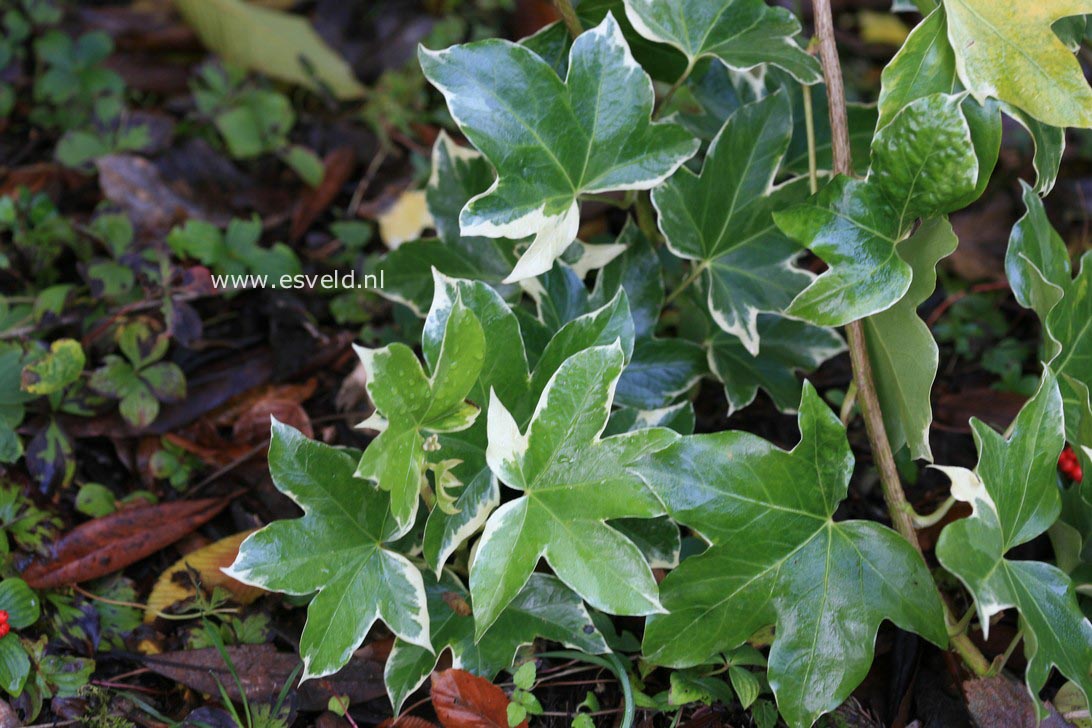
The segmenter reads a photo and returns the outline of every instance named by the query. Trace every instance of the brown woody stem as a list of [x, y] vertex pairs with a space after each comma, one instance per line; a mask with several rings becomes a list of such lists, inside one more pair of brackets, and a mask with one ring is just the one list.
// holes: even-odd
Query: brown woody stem
[[[857, 389], [858, 404], [865, 424], [875, 463], [879, 473], [886, 506], [895, 529], [921, 554], [922, 550], [914, 527], [913, 514], [902, 487], [884, 422], [861, 320], [846, 325], [849, 351]], [[827, 88], [832, 141], [833, 171], [837, 174], [852, 175], [852, 163], [848, 129], [847, 110], [841, 69], [836, 45], [830, 0], [813, 0], [814, 19], [819, 55]], [[951, 645], [977, 675], [986, 675], [991, 665], [965, 633], [961, 632], [951, 637]], [[947, 602], [941, 597], [947, 623], [953, 622]]]

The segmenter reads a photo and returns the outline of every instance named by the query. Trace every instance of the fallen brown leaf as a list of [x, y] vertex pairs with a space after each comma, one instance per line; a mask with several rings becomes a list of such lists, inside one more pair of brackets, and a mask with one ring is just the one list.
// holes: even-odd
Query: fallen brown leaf
[[[357, 651], [346, 666], [335, 675], [309, 681], [301, 685], [296, 683], [299, 710], [324, 710], [332, 696], [348, 696], [351, 705], [386, 696], [383, 678], [383, 663], [366, 647]], [[252, 703], [271, 702], [278, 694], [300, 661], [297, 655], [278, 651], [272, 644], [227, 646], [227, 654], [240, 679], [247, 697]], [[145, 665], [154, 672], [204, 694], [218, 695], [217, 677], [234, 701], [241, 698], [235, 681], [216, 648], [171, 652], [144, 657]]]
[[356, 164], [356, 156], [352, 147], [342, 146], [331, 151], [324, 158], [324, 176], [319, 186], [303, 193], [294, 211], [290, 232], [290, 239], [295, 242], [306, 232], [317, 218], [328, 208], [349, 178]]
[[189, 501], [177, 501], [150, 506], [137, 506], [86, 522], [65, 534], [51, 545], [49, 557], [31, 563], [21, 576], [34, 589], [54, 588], [91, 580], [117, 571], [156, 552], [178, 540], [215, 516], [231, 501], [227, 498], [211, 498]]
[[[444, 728], [508, 728], [507, 709], [510, 700], [502, 690], [488, 680], [459, 669], [451, 669], [433, 674], [431, 685], [431, 699], [437, 716]], [[528, 728], [526, 719], [516, 728]]]

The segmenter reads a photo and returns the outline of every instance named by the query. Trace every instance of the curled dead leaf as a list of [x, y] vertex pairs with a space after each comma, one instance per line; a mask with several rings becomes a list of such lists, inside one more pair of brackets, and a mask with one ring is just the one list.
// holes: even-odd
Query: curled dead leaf
[[224, 574], [221, 569], [228, 566], [236, 559], [241, 542], [255, 530], [248, 530], [226, 537], [186, 555], [176, 562], [159, 576], [148, 597], [144, 619], [145, 623], [153, 622], [157, 615], [176, 603], [193, 596], [194, 590], [185, 574], [189, 567], [199, 574], [202, 584], [209, 589], [220, 587], [228, 590], [236, 601], [242, 604], [249, 604], [266, 592], [262, 589], [244, 584]]

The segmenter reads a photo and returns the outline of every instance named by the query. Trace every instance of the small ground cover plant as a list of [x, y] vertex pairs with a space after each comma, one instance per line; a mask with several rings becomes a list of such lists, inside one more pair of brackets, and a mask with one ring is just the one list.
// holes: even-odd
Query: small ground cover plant
[[[302, 4], [178, 0], [170, 12], [140, 3], [82, 10], [48, 0], [17, 0], [0, 21], [0, 202], [0, 720], [122, 725], [329, 726], [729, 726], [1026, 725], [1087, 722], [1092, 677], [1092, 208], [1084, 203], [1092, 125], [1088, 1], [899, 0], [891, 10], [755, 0], [422, 0]], [[993, 268], [979, 274], [990, 234], [1003, 240]]]

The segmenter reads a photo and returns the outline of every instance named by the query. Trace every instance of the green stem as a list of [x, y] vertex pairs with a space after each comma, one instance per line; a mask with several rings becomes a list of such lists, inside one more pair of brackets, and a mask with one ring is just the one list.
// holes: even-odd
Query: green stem
[[635, 208], [637, 218], [638, 226], [647, 239], [654, 244], [658, 242], [661, 238], [657, 226], [649, 192], [643, 191], [638, 194], [636, 199]]
[[847, 426], [852, 416], [857, 397], [857, 385], [855, 380], [851, 380], [846, 392], [840, 411], [839, 417], [843, 426]]
[[702, 261], [692, 267], [691, 271], [687, 276], [665, 299], [664, 306], [668, 305], [672, 302], [688, 288], [702, 274], [709, 264], [707, 261]]
[[1002, 671], [1018, 644], [1022, 641], [1024, 634], [1023, 628], [1017, 631], [1017, 632], [1003, 654], [997, 657], [991, 665], [989, 671], [989, 676], [994, 676], [998, 674]]
[[919, 529], [927, 528], [937, 524], [946, 516], [952, 507], [958, 501], [950, 495], [932, 514], [922, 516], [916, 512], [912, 514], [915, 527]]
[[811, 90], [809, 85], [802, 85], [804, 108], [806, 134], [808, 145], [808, 155], [809, 185], [810, 191], [813, 195], [818, 192], [818, 178], [816, 144], [816, 140]]
[[657, 120], [665, 109], [672, 98], [690, 76], [694, 68], [694, 63], [691, 62], [661, 100], [658, 105], [652, 116], [653, 121]]
[[575, 40], [583, 31], [581, 23], [570, 0], [554, 0], [554, 4], [570, 34]]
[[[888, 511], [895, 529], [923, 556], [914, 526], [911, 508], [903, 491], [884, 422], [866, 343], [862, 321], [855, 321], [846, 326], [851, 362], [858, 389], [858, 401], [880, 478]], [[836, 46], [830, 0], [813, 0], [814, 19], [820, 59], [827, 88], [832, 142], [833, 172], [852, 176], [851, 151], [849, 141], [847, 111], [841, 69]], [[990, 664], [965, 633], [951, 636], [950, 643], [972, 671], [981, 676], [988, 672]], [[942, 595], [939, 595], [947, 623], [952, 621], [950, 611]]]

